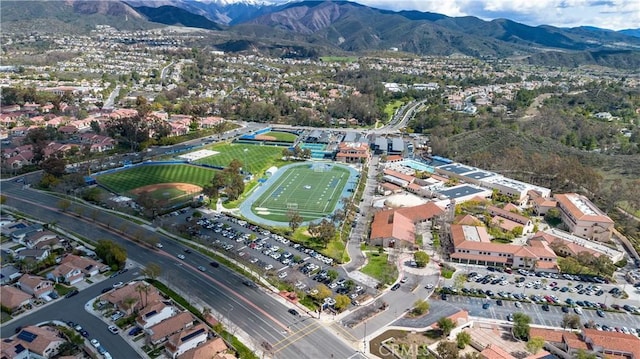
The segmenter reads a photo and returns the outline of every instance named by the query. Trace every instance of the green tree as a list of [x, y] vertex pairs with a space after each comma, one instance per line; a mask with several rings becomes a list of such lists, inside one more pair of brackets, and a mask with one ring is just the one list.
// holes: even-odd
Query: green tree
[[513, 323], [514, 323], [512, 331], [513, 334], [516, 339], [527, 340], [529, 337], [531, 318], [527, 315], [523, 313], [515, 313], [513, 317]]
[[544, 217], [546, 222], [550, 224], [552, 226], [556, 226], [560, 224], [561, 222], [561, 214], [559, 209], [555, 208], [550, 208], [547, 212]]
[[580, 328], [581, 324], [581, 320], [579, 315], [575, 314], [568, 313], [563, 316], [562, 322], [563, 328], [569, 328], [576, 329]]
[[414, 254], [414, 261], [416, 262], [416, 266], [419, 268], [423, 268], [428, 264], [430, 259], [428, 254], [426, 252], [422, 251], [416, 251]]
[[441, 359], [459, 359], [459, 351], [457, 343], [450, 341], [443, 340], [438, 343], [436, 348], [436, 352], [437, 352]]
[[162, 272], [162, 267], [158, 264], [153, 262], [149, 262], [141, 271], [142, 274], [149, 278], [153, 280], [157, 279], [161, 274]]
[[331, 296], [332, 295], [332, 291], [327, 286], [323, 284], [320, 284], [316, 286], [317, 293], [312, 296], [316, 299], [316, 300], [321, 301]]
[[593, 353], [589, 353], [583, 349], [579, 349], [577, 353], [576, 354], [576, 359], [598, 359], [598, 357], [597, 355]]
[[298, 227], [299, 227], [303, 220], [302, 216], [300, 215], [298, 211], [292, 209], [287, 212], [287, 216], [289, 220], [289, 226], [292, 232], [295, 232]]
[[533, 354], [537, 354], [544, 346], [545, 342], [544, 338], [540, 337], [533, 337], [531, 338], [530, 338], [526, 345], [527, 350], [531, 353]]
[[351, 301], [349, 297], [345, 295], [337, 295], [335, 298], [336, 303], [335, 303], [334, 307], [337, 311], [341, 312], [345, 309], [350, 305]]
[[468, 332], [464, 331], [462, 331], [457, 334], [456, 338], [456, 342], [459, 349], [463, 349], [468, 345], [471, 343], [471, 336]]
[[451, 319], [447, 317], [441, 317], [437, 322], [438, 327], [444, 337], [448, 336], [451, 332], [456, 326], [455, 322]]
[[318, 239], [322, 243], [326, 246], [335, 236], [336, 232], [335, 226], [332, 222], [325, 218], [323, 218], [321, 222], [317, 224], [310, 224], [308, 230], [312, 238]]
[[110, 240], [99, 240], [95, 248], [95, 251], [98, 257], [102, 259], [106, 264], [112, 267], [119, 268], [123, 268], [126, 262], [127, 254], [125, 248], [118, 244]]
[[411, 312], [414, 316], [419, 316], [425, 313], [429, 310], [430, 306], [428, 302], [426, 300], [420, 299], [415, 302]]
[[63, 212], [66, 212], [69, 208], [71, 206], [71, 202], [70, 201], [65, 199], [62, 199], [58, 201], [57, 205], [59, 209]]
[[459, 290], [463, 288], [464, 287], [467, 280], [467, 275], [465, 274], [460, 274], [454, 277], [454, 287]]

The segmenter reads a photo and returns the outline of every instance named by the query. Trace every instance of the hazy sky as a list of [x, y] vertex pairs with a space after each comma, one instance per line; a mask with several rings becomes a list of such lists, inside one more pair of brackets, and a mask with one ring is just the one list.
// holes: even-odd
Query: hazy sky
[[471, 15], [487, 20], [498, 18], [505, 18], [530, 25], [537, 25], [546, 24], [561, 27], [592, 26], [615, 30], [640, 27], [640, 0], [487, 0], [483, 1], [477, 0], [358, 0], [357, 2], [371, 6], [395, 10], [406, 9], [435, 12], [451, 16], [462, 16]]
[[[545, 24], [561, 27], [594, 26], [607, 29], [616, 30], [631, 28], [640, 28], [640, 0], [355, 0], [355, 2], [378, 8], [394, 10], [415, 10], [426, 11], [444, 14], [450, 16], [474, 16], [487, 20], [499, 18], [505, 18], [533, 26]], [[282, 2], [287, 0], [271, 0], [271, 2]], [[231, 2], [240, 0], [226, 0]]]

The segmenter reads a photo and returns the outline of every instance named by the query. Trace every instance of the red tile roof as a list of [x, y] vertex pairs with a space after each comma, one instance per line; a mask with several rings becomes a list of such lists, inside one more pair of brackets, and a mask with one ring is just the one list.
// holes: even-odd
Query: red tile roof
[[[565, 209], [577, 220], [581, 220], [606, 223], [613, 223], [613, 221], [584, 196], [574, 193], [569, 193], [565, 194], [558, 194], [554, 195], [559, 204]], [[584, 210], [578, 207], [574, 202], [580, 202], [589, 208]]]

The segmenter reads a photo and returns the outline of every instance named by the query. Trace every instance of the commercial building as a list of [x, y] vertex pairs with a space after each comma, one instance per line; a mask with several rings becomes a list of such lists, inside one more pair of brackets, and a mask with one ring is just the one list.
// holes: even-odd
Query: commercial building
[[584, 196], [574, 193], [568, 193], [566, 194], [558, 194], [554, 195], [561, 213], [561, 218], [568, 231], [577, 236], [588, 239], [605, 242], [610, 241], [614, 224], [613, 220], [603, 212]]

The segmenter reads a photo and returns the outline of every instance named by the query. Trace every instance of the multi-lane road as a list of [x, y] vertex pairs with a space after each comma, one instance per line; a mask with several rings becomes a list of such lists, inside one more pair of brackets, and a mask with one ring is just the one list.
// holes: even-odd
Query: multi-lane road
[[[355, 354], [356, 350], [330, 332], [321, 322], [304, 314], [300, 317], [296, 317], [287, 312], [288, 308], [270, 294], [242, 285], [242, 279], [234, 272], [224, 267], [214, 268], [208, 266], [209, 259], [198, 253], [188, 254], [184, 262], [175, 256], [184, 252], [185, 247], [176, 241], [160, 236], [164, 247], [161, 251], [139, 246], [123, 238], [116, 233], [87, 219], [79, 218], [70, 213], [65, 213], [58, 210], [57, 205], [59, 198], [46, 193], [25, 188], [19, 183], [4, 181], [3, 186], [3, 193], [7, 198], [6, 205], [14, 208], [44, 222], [51, 223], [72, 233], [95, 240], [102, 239], [109, 239], [124, 245], [130, 259], [142, 265], [152, 262], [159, 264], [163, 269], [162, 277], [169, 285], [190, 296], [196, 297], [217, 312], [230, 317], [231, 322], [248, 335], [255, 343], [246, 343], [257, 348], [266, 341], [272, 349], [266, 354], [272, 357], [293, 358], [314, 358], [332, 356], [336, 358], [350, 358]], [[129, 233], [146, 229], [107, 212], [103, 212], [96, 219]], [[59, 319], [59, 312], [43, 310], [21, 319], [28, 322], [46, 321], [49, 312], [49, 320]], [[93, 293], [82, 293], [77, 298], [87, 300]], [[61, 319], [77, 321], [72, 315], [75, 311], [70, 308], [69, 317]], [[12, 335], [11, 328], [3, 328], [2, 335]], [[208, 267], [206, 272], [201, 272], [196, 269], [200, 265]], [[87, 207], [84, 213], [91, 213], [96, 209]], [[64, 299], [55, 305], [65, 306]], [[104, 329], [102, 322], [98, 329]]]

